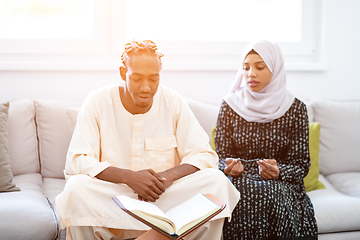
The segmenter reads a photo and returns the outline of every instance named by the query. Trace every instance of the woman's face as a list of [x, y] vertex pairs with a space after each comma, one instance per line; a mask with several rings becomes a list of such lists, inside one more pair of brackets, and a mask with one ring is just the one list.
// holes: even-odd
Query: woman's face
[[243, 75], [246, 82], [251, 91], [256, 92], [258, 92], [268, 85], [271, 80], [273, 74], [270, 71], [261, 57], [257, 54], [249, 53], [246, 57], [243, 63]]

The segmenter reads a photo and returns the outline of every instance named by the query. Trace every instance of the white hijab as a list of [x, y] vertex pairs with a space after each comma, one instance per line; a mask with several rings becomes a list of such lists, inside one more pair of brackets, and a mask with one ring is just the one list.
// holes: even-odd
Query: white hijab
[[295, 97], [286, 88], [286, 75], [284, 67], [284, 62], [282, 54], [278, 46], [274, 43], [267, 41], [260, 41], [251, 43], [245, 48], [242, 58], [242, 64], [248, 53], [252, 50], [256, 51], [263, 60], [273, 75], [268, 85], [258, 92], [252, 92], [246, 83], [242, 88], [241, 84], [243, 77], [243, 66], [241, 65], [237, 73], [233, 84], [230, 90], [229, 94], [225, 95], [224, 99], [233, 110], [242, 117], [249, 122], [258, 122], [263, 123], [270, 122], [283, 116], [287, 110], [291, 107]]

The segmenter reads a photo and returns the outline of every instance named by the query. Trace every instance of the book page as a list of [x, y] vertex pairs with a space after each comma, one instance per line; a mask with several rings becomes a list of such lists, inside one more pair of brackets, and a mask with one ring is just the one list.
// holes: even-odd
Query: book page
[[162, 210], [152, 203], [146, 202], [131, 198], [125, 195], [120, 195], [122, 196], [116, 196], [116, 197], [127, 210], [147, 221], [158, 227], [171, 235], [175, 233], [175, 227], [174, 223], [170, 220], [168, 218]]
[[[212, 213], [222, 208], [202, 194], [198, 194], [181, 204], [171, 209], [165, 213], [174, 223], [176, 227], [177, 231], [182, 227], [187, 224], [199, 219], [203, 220]], [[176, 232], [180, 235], [182, 233]], [[195, 223], [200, 222], [199, 220]]]
[[163, 211], [159, 209], [156, 205], [146, 202], [131, 198], [127, 196], [123, 195], [119, 196], [117, 196], [117, 197], [126, 209], [130, 211], [138, 210], [149, 214], [159, 216], [163, 218], [168, 218]]

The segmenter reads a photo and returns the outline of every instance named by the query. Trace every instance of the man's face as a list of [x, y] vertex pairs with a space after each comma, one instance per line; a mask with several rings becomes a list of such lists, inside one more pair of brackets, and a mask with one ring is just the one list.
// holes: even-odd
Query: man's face
[[125, 82], [125, 100], [127, 104], [130, 108], [132, 113], [135, 114], [146, 113], [151, 107], [153, 102], [153, 98], [157, 91], [159, 85], [161, 65], [160, 66], [160, 61], [157, 55], [140, 54], [132, 56], [127, 64], [126, 72], [125, 77], [123, 74], [122, 77]]

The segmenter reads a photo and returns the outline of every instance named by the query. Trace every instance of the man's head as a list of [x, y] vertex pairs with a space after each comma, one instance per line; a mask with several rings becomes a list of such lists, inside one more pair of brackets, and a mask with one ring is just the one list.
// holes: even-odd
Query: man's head
[[165, 56], [162, 53], [158, 52], [158, 48], [156, 44], [152, 41], [151, 40], [147, 40], [137, 41], [134, 40], [130, 43], [125, 44], [125, 49], [122, 55], [121, 54], [121, 59], [122, 63], [125, 68], [127, 67], [132, 56], [140, 54], [144, 54], [155, 55], [158, 57], [160, 63], [160, 67], [162, 64], [161, 57]]
[[161, 60], [162, 54], [158, 52], [156, 44], [149, 40], [142, 41], [134, 41], [125, 45], [125, 50], [121, 57], [123, 65], [120, 68], [120, 73], [121, 77], [125, 82], [123, 103], [129, 112], [133, 114], [146, 113], [151, 107], [153, 102], [153, 98], [158, 89], [160, 77], [161, 65], [162, 65]]

